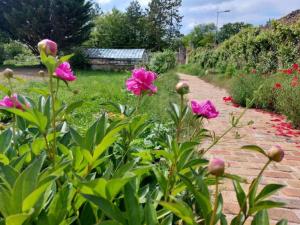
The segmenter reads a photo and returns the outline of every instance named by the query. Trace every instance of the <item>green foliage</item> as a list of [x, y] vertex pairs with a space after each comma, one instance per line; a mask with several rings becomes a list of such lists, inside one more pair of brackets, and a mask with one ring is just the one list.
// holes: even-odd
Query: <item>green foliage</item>
[[286, 67], [295, 62], [300, 58], [299, 51], [299, 40], [296, 36], [300, 33], [299, 24], [289, 25], [273, 22], [271, 26], [265, 29], [259, 28], [244, 28], [238, 33], [222, 43], [215, 49], [195, 49], [190, 54], [190, 63], [196, 63], [200, 65], [205, 69], [210, 68], [214, 68], [222, 70], [224, 73], [226, 70], [226, 65], [229, 65], [237, 70], [248, 70], [255, 69], [258, 71], [263, 73], [272, 72], [279, 68]]
[[[269, 224], [269, 219], [267, 210], [271, 208], [282, 207], [283, 203], [267, 199], [281, 189], [283, 185], [269, 184], [259, 191], [258, 186], [264, 171], [270, 163], [270, 158], [257, 177], [252, 181], [247, 194], [240, 183], [245, 181], [242, 177], [226, 173], [217, 177], [210, 174], [207, 165], [206, 153], [222, 139], [216, 136], [204, 127], [204, 117], [193, 115], [183, 95], [179, 104], [172, 101], [169, 108], [166, 103], [162, 106], [168, 109], [168, 116], [164, 123], [157, 123], [141, 110], [143, 97], [149, 99], [151, 110], [159, 103], [157, 99], [174, 94], [174, 85], [169, 89], [165, 82], [171, 83], [175, 76], [171, 74], [158, 78], [159, 88], [168, 89], [155, 99], [154, 96], [136, 96], [138, 105], [132, 106], [112, 102], [99, 105], [103, 111], [93, 123], [82, 130], [77, 129], [68, 116], [83, 104], [84, 98], [65, 101], [60, 98], [59, 80], [54, 76], [49, 77], [49, 86], [36, 88], [35, 92], [40, 94], [33, 99], [19, 95], [18, 99], [23, 109], [12, 107], [0, 107], [1, 112], [11, 115], [12, 121], [4, 125], [6, 129], [0, 133], [1, 154], [0, 173], [0, 218], [6, 225], [92, 225], [97, 224], [118, 225], [199, 224], [200, 220], [202, 225], [228, 224], [226, 217], [223, 213], [223, 197], [218, 188], [226, 179], [233, 180], [241, 210], [231, 224], [245, 225], [249, 217], [253, 216], [252, 224]], [[72, 55], [56, 58], [41, 51], [41, 60], [51, 74], [60, 63], [70, 59]], [[221, 137], [234, 128], [238, 128], [243, 112], [238, 118], [232, 116], [230, 126]], [[242, 149], [260, 152], [267, 157], [265, 150], [257, 146], [246, 146]], [[210, 147], [205, 147], [201, 153], [196, 150], [204, 143], [212, 142]], [[13, 93], [12, 86], [4, 87], [0, 89], [7, 94]], [[212, 197], [211, 187], [216, 186], [215, 196]], [[278, 224], [286, 224], [284, 219]], [[107, 85], [111, 91], [113, 85]], [[113, 114], [108, 105], [114, 109]], [[123, 90], [119, 86], [117, 91]], [[88, 81], [91, 89], [91, 80]]]
[[242, 29], [251, 27], [253, 25], [249, 24], [245, 24], [244, 22], [237, 22], [235, 23], [231, 23], [225, 24], [221, 27], [219, 33], [218, 31], [217, 39], [218, 43], [221, 43], [238, 33], [242, 30]]
[[144, 11], [138, 1], [132, 1], [124, 13], [123, 12], [115, 8], [111, 11], [97, 16], [94, 21], [95, 26], [91, 34], [90, 40], [86, 44], [92, 47], [119, 48], [144, 48], [156, 51], [160, 51], [165, 48], [176, 47], [177, 40], [180, 36], [180, 30], [182, 18], [179, 11], [179, 7], [181, 6], [181, 0], [174, 0], [170, 1], [160, 0], [151, 0], [148, 7]]
[[176, 57], [174, 52], [170, 50], [166, 50], [163, 52], [154, 53], [151, 57], [149, 65], [149, 68], [159, 74], [165, 73], [166, 72], [171, 69], [173, 69], [176, 65]]
[[212, 24], [201, 24], [194, 27], [193, 31], [184, 37], [183, 36], [183, 41], [186, 46], [189, 46], [193, 48], [206, 47], [210, 47], [214, 44], [215, 40], [216, 27], [215, 24], [211, 23]]
[[92, 5], [91, 1], [79, 0], [64, 0], [66, 1], [55, 0], [50, 2], [47, 0], [33, 0], [29, 2], [25, 0], [10, 0], [0, 3], [0, 10], [5, 13], [0, 14], [0, 29], [6, 33], [14, 40], [20, 40], [22, 43], [27, 45], [34, 53], [38, 53], [37, 44], [41, 38], [50, 38], [57, 42], [60, 47], [66, 49], [80, 44], [84, 41], [88, 39], [91, 27]]
[[71, 58], [70, 62], [74, 68], [79, 69], [88, 69], [90, 66], [90, 64], [88, 56], [85, 54], [84, 49], [80, 48], [76, 48], [74, 52], [74, 56]]

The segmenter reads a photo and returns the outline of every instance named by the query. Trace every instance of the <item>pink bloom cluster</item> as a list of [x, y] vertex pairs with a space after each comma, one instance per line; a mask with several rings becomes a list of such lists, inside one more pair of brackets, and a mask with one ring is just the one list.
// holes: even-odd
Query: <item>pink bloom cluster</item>
[[54, 75], [58, 77], [63, 80], [68, 81], [72, 81], [76, 80], [76, 76], [74, 75], [70, 65], [68, 62], [65, 62], [61, 64], [56, 68], [55, 73]]
[[148, 71], [144, 68], [140, 68], [132, 71], [132, 75], [126, 82], [126, 84], [127, 90], [131, 92], [135, 95], [139, 96], [145, 93], [148, 93], [149, 95], [153, 94], [157, 92], [157, 87], [153, 84], [154, 82], [157, 78], [157, 74], [151, 71]]
[[215, 107], [211, 101], [207, 100], [203, 102], [199, 102], [196, 100], [192, 100], [191, 102], [191, 106], [193, 113], [199, 116], [209, 119], [216, 118], [219, 114]]
[[7, 96], [6, 96], [1, 100], [0, 101], [0, 107], [10, 108], [14, 108], [23, 109], [22, 104], [18, 101], [18, 97], [17, 94], [13, 94], [11, 97]]

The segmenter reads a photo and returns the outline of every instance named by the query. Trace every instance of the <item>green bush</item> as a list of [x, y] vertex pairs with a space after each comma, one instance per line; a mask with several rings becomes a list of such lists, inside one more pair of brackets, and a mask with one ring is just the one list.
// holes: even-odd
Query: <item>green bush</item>
[[243, 74], [233, 78], [232, 85], [231, 84], [230, 92], [233, 98], [236, 102], [237, 103], [243, 106], [246, 106], [247, 100], [248, 99], [250, 100], [254, 98], [255, 94], [255, 91], [259, 89], [259, 88], [263, 83], [263, 79], [260, 75], [256, 74], [252, 74], [248, 75]]
[[283, 24], [274, 21], [269, 28], [250, 28], [244, 29], [221, 44], [217, 48], [203, 49], [204, 48], [195, 49], [189, 53], [189, 62], [201, 65], [204, 69], [209, 68], [213, 68], [220, 69], [220, 71], [225, 72], [228, 64], [232, 69], [241, 70], [248, 70], [254, 68], [263, 73], [273, 72], [280, 68], [289, 66], [292, 63], [297, 62], [300, 58], [300, 39], [298, 38], [300, 34], [300, 22], [296, 24], [290, 25]]
[[154, 53], [151, 57], [149, 64], [149, 69], [159, 74], [166, 72], [176, 66], [176, 56], [174, 52], [170, 50], [166, 50], [163, 52]]
[[[299, 85], [294, 87], [291, 85], [291, 80], [294, 78], [289, 76], [281, 82], [282, 88], [276, 92], [276, 102], [275, 109], [279, 112], [287, 116], [288, 119], [293, 122], [294, 126], [296, 127], [300, 127], [300, 100], [299, 102], [300, 96], [300, 87]], [[300, 78], [299, 74], [298, 77]]]

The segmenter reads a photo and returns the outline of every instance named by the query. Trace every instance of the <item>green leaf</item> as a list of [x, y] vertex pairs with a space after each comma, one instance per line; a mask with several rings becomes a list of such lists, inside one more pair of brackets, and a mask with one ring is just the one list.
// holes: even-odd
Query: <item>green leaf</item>
[[285, 219], [280, 220], [277, 224], [276, 222], [276, 225], [288, 225], [288, 221]]
[[48, 187], [51, 186], [51, 185], [53, 181], [52, 180], [42, 185], [35, 190], [24, 199], [22, 206], [22, 211], [24, 212], [28, 211], [32, 208], [34, 208], [35, 204], [38, 202], [45, 192]]
[[106, 194], [109, 200], [110, 199], [114, 199], [114, 198], [121, 190], [134, 176], [128, 176], [128, 177], [112, 179], [107, 182], [106, 189]]
[[36, 158], [34, 162], [27, 167], [20, 175], [17, 179], [13, 188], [12, 195], [12, 200], [14, 204], [14, 212], [17, 213], [21, 213], [22, 211], [22, 206], [24, 199], [32, 193], [35, 189], [37, 185], [38, 176], [44, 161], [45, 160], [45, 156], [41, 156], [43, 157]]
[[60, 57], [59, 62], [62, 63], [70, 60], [74, 55], [75, 54], [71, 54], [67, 55]]
[[45, 116], [40, 112], [36, 110], [32, 109], [28, 109], [25, 111], [19, 110], [21, 109], [9, 108], [3, 108], [3, 109], [16, 115], [32, 123], [37, 126], [42, 133], [44, 132], [47, 125], [47, 117]]
[[10, 161], [9, 160], [6, 156], [7, 155], [1, 154], [0, 155], [0, 163], [2, 163], [4, 165], [8, 165]]
[[158, 223], [157, 215], [154, 204], [153, 203], [149, 197], [147, 200], [147, 202], [145, 208], [145, 221], [147, 225], [157, 225]]
[[79, 100], [79, 101], [74, 102], [68, 105], [65, 110], [65, 113], [68, 114], [72, 113], [75, 109], [80, 107], [82, 106], [84, 102], [83, 100]]
[[119, 132], [126, 126], [122, 125], [113, 129], [108, 133], [105, 136], [102, 140], [99, 145], [97, 145], [94, 151], [93, 155], [93, 159], [94, 161], [98, 159], [108, 148], [109, 147], [117, 140], [119, 136]]
[[18, 171], [14, 168], [8, 165], [4, 165], [6, 166], [0, 166], [0, 178], [2, 181], [3, 182], [8, 184], [11, 189], [15, 183], [15, 182], [19, 175]]
[[32, 213], [32, 212], [28, 214], [26, 213], [17, 214], [13, 215], [7, 217], [5, 221], [6, 221], [6, 225], [23, 225], [25, 221], [29, 218]]
[[242, 214], [235, 216], [237, 217], [234, 217], [230, 224], [233, 225], [242, 225], [244, 221], [245, 217], [244, 214], [240, 213]]
[[139, 208], [139, 204], [138, 199], [135, 192], [133, 185], [131, 183], [127, 183], [124, 188], [124, 196], [126, 211], [127, 216], [128, 220], [128, 224], [133, 225], [141, 225], [141, 217]]
[[255, 199], [255, 202], [262, 200], [270, 196], [274, 193], [283, 188], [284, 186], [285, 188], [285, 185], [277, 184], [270, 184], [266, 185], [263, 189], [258, 195]]
[[72, 189], [72, 185], [68, 185], [70, 184], [66, 185], [65, 185], [60, 191], [56, 193], [49, 207], [48, 215], [48, 219], [49, 225], [55, 225], [59, 224], [63, 221], [64, 221], [68, 213], [68, 207], [65, 206], [71, 205], [71, 199], [72, 195], [71, 193]]
[[247, 206], [246, 202], [247, 200], [246, 195], [239, 182], [235, 180], [233, 182], [236, 195], [238, 202], [240, 207], [244, 213], [245, 214], [247, 210]]
[[12, 137], [12, 133], [11, 129], [8, 129], [6, 130], [0, 134], [0, 151], [1, 153], [5, 153], [10, 146], [11, 145]]
[[262, 210], [258, 212], [254, 217], [252, 221], [251, 225], [269, 225], [269, 219], [267, 210]]
[[191, 225], [195, 225], [194, 216], [192, 211], [186, 203], [182, 201], [170, 202], [166, 202], [162, 201], [158, 203], [160, 204], [160, 205], [174, 213], [177, 216], [183, 220], [186, 224]]
[[258, 211], [265, 210], [263, 209], [278, 208], [282, 207], [286, 204], [285, 203], [272, 201], [271, 200], [267, 200], [265, 201], [261, 201], [255, 204], [255, 206], [249, 210], [250, 214], [252, 214]]
[[196, 189], [190, 180], [186, 177], [182, 175], [180, 175], [180, 177], [184, 183], [187, 187], [189, 191], [193, 194], [196, 200], [196, 202], [199, 208], [203, 214], [204, 218], [208, 218], [210, 213], [212, 210], [211, 204], [209, 199], [201, 192], [197, 190]]
[[91, 202], [93, 203], [101, 209], [105, 215], [114, 220], [122, 224], [126, 224], [126, 221], [118, 207], [117, 207], [112, 203], [106, 199], [101, 197], [90, 195], [82, 195]]
[[244, 146], [240, 149], [254, 151], [262, 154], [266, 156], [267, 158], [267, 155], [263, 149], [258, 146], [254, 145], [246, 145]]

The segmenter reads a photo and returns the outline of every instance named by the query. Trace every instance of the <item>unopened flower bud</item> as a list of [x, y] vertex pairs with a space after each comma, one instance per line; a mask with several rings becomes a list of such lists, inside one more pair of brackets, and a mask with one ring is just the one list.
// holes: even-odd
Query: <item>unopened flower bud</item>
[[270, 160], [277, 162], [281, 162], [283, 160], [284, 156], [284, 150], [280, 147], [282, 146], [276, 145], [272, 147], [267, 151], [267, 154]]
[[212, 159], [211, 159], [208, 165], [208, 172], [213, 175], [218, 176], [222, 176], [224, 174], [225, 168], [225, 163], [222, 159], [214, 158]]
[[8, 68], [4, 70], [3, 73], [4, 77], [8, 78], [6, 79], [11, 79], [12, 78], [14, 73], [13, 70], [12, 70]]
[[57, 44], [54, 42], [48, 39], [45, 39], [41, 41], [38, 44], [38, 48], [40, 52], [43, 51], [44, 51], [46, 55], [50, 55], [55, 56], [57, 55]]
[[180, 95], [184, 95], [189, 93], [189, 87], [188, 83], [184, 82], [179, 82], [178, 84], [177, 82], [176, 88], [176, 92]]

